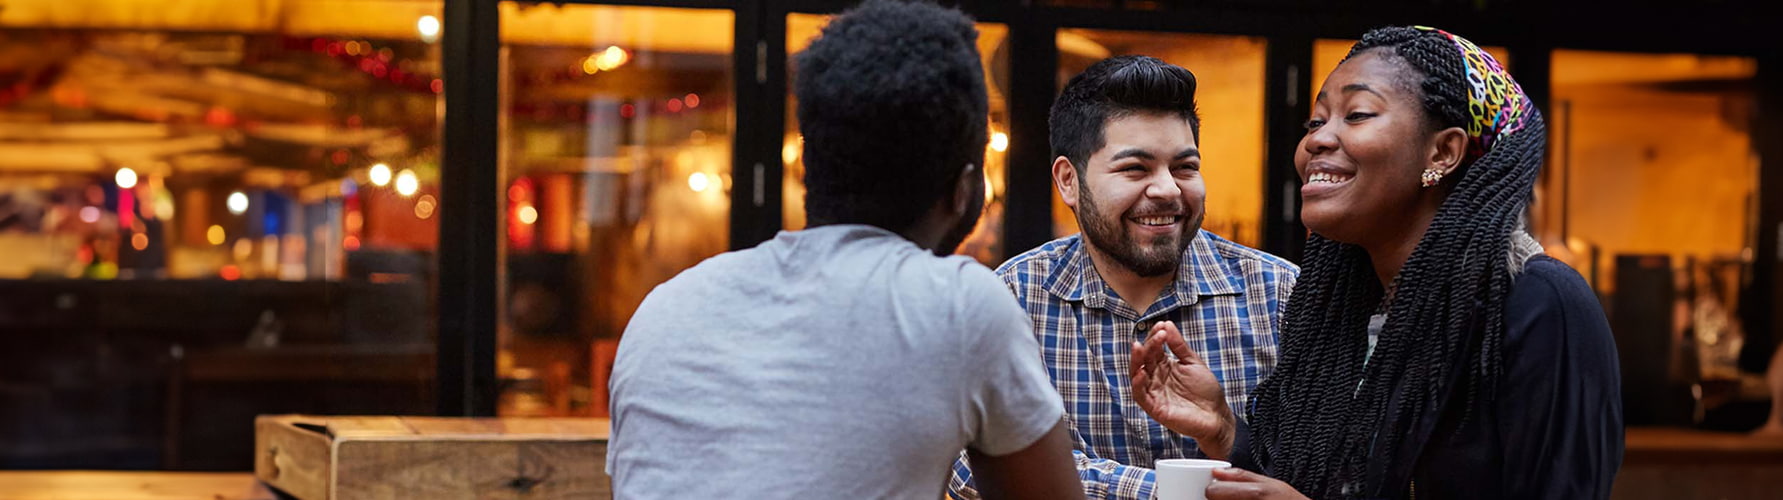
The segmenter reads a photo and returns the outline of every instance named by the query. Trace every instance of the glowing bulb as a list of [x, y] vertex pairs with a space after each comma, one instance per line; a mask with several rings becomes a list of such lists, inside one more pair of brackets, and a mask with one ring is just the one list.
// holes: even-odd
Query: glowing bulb
[[441, 30], [441, 22], [437, 17], [430, 15], [424, 15], [419, 18], [416, 25], [417, 29], [423, 41], [431, 43], [437, 40]]
[[538, 218], [538, 212], [533, 206], [522, 206], [518, 211], [519, 220], [524, 224], [530, 225], [535, 223]]
[[148, 236], [144, 233], [135, 233], [131, 239], [132, 247], [136, 250], [141, 251], [146, 249], [149, 241]]
[[128, 167], [118, 169], [114, 178], [119, 188], [128, 189], [135, 187], [138, 181], [138, 175], [134, 170]]
[[710, 186], [710, 180], [706, 174], [702, 172], [696, 172], [691, 174], [688, 180], [689, 186], [694, 192], [703, 192]]
[[411, 196], [417, 193], [419, 188], [418, 178], [412, 170], [404, 169], [397, 174], [395, 184], [396, 191], [403, 196]]
[[392, 173], [388, 165], [383, 163], [379, 163], [370, 167], [368, 174], [369, 180], [376, 186], [382, 187], [388, 185], [392, 177]]
[[99, 220], [101, 213], [99, 208], [92, 206], [88, 206], [81, 209], [79, 213], [79, 216], [82, 221], [88, 223], [95, 223]]
[[624, 50], [616, 46], [611, 46], [596, 57], [595, 62], [598, 69], [604, 71], [610, 71], [619, 67], [629, 61], [629, 54]]
[[791, 165], [799, 160], [802, 152], [802, 136], [801, 138], [788, 140], [783, 144], [782, 157], [784, 164]]
[[590, 56], [583, 59], [581, 66], [582, 71], [586, 74], [592, 75], [600, 71], [598, 56]]
[[226, 206], [230, 213], [237, 215], [241, 215], [247, 211], [249, 207], [249, 199], [245, 194], [239, 191], [234, 191], [226, 198]]
[[225, 240], [225, 230], [219, 225], [211, 225], [207, 231], [207, 241], [213, 245], [222, 245]]
[[991, 135], [989, 145], [991, 149], [997, 152], [1005, 152], [1009, 145], [1009, 138], [1007, 134], [1002, 132], [996, 132]]

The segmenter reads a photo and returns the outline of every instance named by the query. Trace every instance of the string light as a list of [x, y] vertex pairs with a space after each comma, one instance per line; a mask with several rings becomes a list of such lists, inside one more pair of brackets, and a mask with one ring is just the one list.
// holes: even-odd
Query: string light
[[392, 173], [388, 165], [384, 163], [378, 163], [369, 168], [368, 174], [369, 180], [376, 186], [382, 187], [388, 185], [392, 177]]
[[138, 175], [134, 170], [128, 167], [118, 169], [115, 175], [115, 180], [119, 188], [126, 189], [130, 189], [135, 187], [138, 181]]
[[246, 212], [249, 207], [249, 200], [247, 196], [240, 191], [234, 191], [226, 198], [226, 206], [230, 213], [236, 215], [240, 215]]
[[710, 180], [706, 174], [702, 172], [695, 172], [689, 176], [689, 187], [695, 192], [704, 192], [709, 186]]
[[427, 43], [433, 43], [438, 40], [441, 29], [441, 22], [437, 17], [430, 15], [424, 15], [419, 18], [417, 22], [417, 30], [422, 40]]
[[412, 170], [404, 169], [397, 174], [395, 184], [396, 191], [403, 196], [411, 196], [417, 193], [419, 187], [418, 178]]

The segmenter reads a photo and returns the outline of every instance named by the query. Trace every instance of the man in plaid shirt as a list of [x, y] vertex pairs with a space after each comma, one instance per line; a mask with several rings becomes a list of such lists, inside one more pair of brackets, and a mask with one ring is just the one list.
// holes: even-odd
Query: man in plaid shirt
[[[1173, 458], [1225, 458], [1233, 445], [1230, 437], [1206, 444], [1165, 429], [1135, 403], [1130, 372], [1133, 342], [1143, 340], [1158, 321], [1173, 321], [1220, 382], [1234, 418], [1244, 414], [1250, 392], [1276, 364], [1276, 322], [1288, 299], [1299, 268], [1284, 260], [1201, 230], [1206, 189], [1200, 174], [1199, 121], [1194, 104], [1195, 77], [1188, 70], [1145, 56], [1121, 56], [1099, 62], [1071, 80], [1051, 110], [1050, 135], [1055, 158], [1051, 174], [1064, 202], [1073, 208], [1083, 233], [1056, 240], [1007, 261], [996, 271], [1030, 315], [1049, 376], [1063, 398], [1075, 445], [1074, 456], [1088, 498], [1152, 499], [1154, 461]], [[965, 459], [956, 464], [948, 495], [957, 498], [977, 497]]]

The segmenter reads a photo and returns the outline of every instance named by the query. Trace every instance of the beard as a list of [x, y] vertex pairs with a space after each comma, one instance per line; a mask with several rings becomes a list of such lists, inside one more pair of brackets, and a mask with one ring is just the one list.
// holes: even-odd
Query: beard
[[1174, 272], [1180, 265], [1183, 253], [1199, 230], [1204, 213], [1186, 213], [1180, 203], [1144, 205], [1135, 207], [1134, 213], [1168, 212], [1184, 212], [1182, 229], [1177, 233], [1144, 238], [1136, 237], [1124, 227], [1127, 214], [1104, 214], [1096, 204], [1093, 196], [1080, 177], [1078, 185], [1080, 205], [1076, 215], [1081, 230], [1092, 246], [1117, 264], [1139, 276], [1152, 277]]

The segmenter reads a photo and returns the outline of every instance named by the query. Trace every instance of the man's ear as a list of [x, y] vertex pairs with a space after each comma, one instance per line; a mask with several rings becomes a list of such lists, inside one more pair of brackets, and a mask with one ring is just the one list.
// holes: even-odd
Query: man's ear
[[983, 184], [984, 180], [982, 171], [974, 164], [968, 163], [962, 168], [957, 177], [950, 204], [951, 213], [956, 215], [965, 214], [970, 209], [968, 205], [974, 198], [974, 190], [982, 192], [984, 188]]
[[1058, 191], [1064, 204], [1074, 209], [1077, 208], [1079, 182], [1077, 178], [1078, 174], [1077, 169], [1067, 157], [1060, 156], [1054, 159], [1052, 167], [1052, 176], [1055, 187]]

